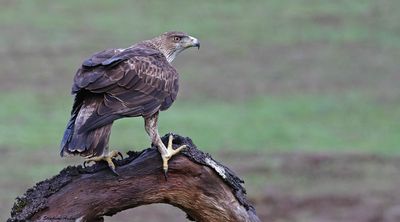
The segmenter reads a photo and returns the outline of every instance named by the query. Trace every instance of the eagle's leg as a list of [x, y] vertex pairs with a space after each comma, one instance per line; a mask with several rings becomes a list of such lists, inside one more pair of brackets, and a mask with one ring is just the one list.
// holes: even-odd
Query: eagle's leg
[[149, 135], [153, 144], [156, 145], [161, 155], [163, 162], [163, 169], [166, 180], [167, 178], [168, 166], [168, 162], [170, 158], [178, 153], [184, 148], [187, 146], [185, 145], [181, 146], [175, 149], [173, 149], [172, 145], [173, 137], [172, 133], [169, 137], [169, 141], [167, 147], [164, 145], [158, 132], [157, 119], [158, 121], [158, 111], [157, 113], [150, 117], [145, 117], [145, 127], [146, 131]]
[[119, 176], [120, 175], [116, 172], [114, 163], [113, 163], [112, 159], [117, 157], [119, 155], [123, 160], [123, 157], [121, 153], [117, 151], [113, 150], [113, 151], [108, 152], [108, 154], [104, 154], [104, 155], [87, 158], [85, 160], [83, 164], [85, 168], [86, 166], [86, 164], [92, 162], [106, 161], [108, 165], [111, 170], [115, 175]]

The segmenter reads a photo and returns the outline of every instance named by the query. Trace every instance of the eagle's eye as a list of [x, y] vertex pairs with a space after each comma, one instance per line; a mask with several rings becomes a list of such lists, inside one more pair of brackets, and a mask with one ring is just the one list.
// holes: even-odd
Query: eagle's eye
[[175, 36], [174, 39], [175, 42], [179, 42], [181, 39], [181, 37], [177, 36]]

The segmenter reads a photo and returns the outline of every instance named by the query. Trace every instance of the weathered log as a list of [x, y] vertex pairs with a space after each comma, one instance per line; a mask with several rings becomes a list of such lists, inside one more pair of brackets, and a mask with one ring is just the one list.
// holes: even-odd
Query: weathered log
[[[38, 183], [32, 188], [28, 189], [22, 197], [18, 197], [12, 209], [10, 221], [103, 221], [103, 216], [111, 216], [123, 210], [143, 205], [155, 203], [166, 203], [178, 207], [187, 213], [188, 219], [196, 221], [244, 221], [255, 222], [260, 221], [256, 215], [255, 210], [245, 197], [246, 192], [242, 185], [243, 181], [236, 176], [231, 170], [212, 159], [210, 155], [198, 150], [190, 139], [175, 135], [173, 143], [175, 147], [185, 144], [189, 146], [182, 153], [172, 158], [169, 162], [168, 180], [166, 181], [162, 172], [161, 158], [156, 148], [149, 148], [139, 153], [129, 152], [127, 158], [115, 161], [120, 176], [113, 175], [104, 163], [98, 163], [90, 167], [70, 166], [64, 169], [57, 175], [52, 178]], [[163, 142], [167, 143], [167, 135], [163, 137]]]

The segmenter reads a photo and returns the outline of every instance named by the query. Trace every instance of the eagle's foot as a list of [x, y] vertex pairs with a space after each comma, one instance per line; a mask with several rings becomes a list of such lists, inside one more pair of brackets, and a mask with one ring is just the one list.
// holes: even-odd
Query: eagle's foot
[[107, 162], [109, 167], [114, 174], [118, 176], [120, 175], [116, 172], [114, 163], [113, 162], [113, 158], [115, 158], [118, 156], [120, 156], [122, 160], [123, 158], [121, 152], [113, 150], [114, 151], [110, 151], [108, 154], [100, 156], [96, 156], [94, 157], [88, 158], [84, 161], [83, 165], [85, 168], [87, 163], [93, 162], [106, 161]]
[[173, 140], [173, 136], [171, 133], [169, 136], [169, 139], [167, 147], [165, 148], [165, 152], [161, 152], [161, 154], [163, 162], [163, 169], [165, 178], [167, 181], [168, 166], [168, 162], [171, 157], [177, 154], [183, 149], [187, 147], [186, 145], [183, 145], [175, 149], [173, 149], [172, 145]]

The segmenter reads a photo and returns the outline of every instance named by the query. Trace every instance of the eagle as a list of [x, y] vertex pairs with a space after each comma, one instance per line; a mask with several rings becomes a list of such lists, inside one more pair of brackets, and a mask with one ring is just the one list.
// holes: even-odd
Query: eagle
[[156, 145], [161, 155], [163, 162], [164, 175], [167, 176], [168, 166], [168, 160], [174, 155], [181, 151], [185, 145], [173, 150], [172, 145], [173, 136], [170, 135], [167, 147], [162, 143], [158, 130], [158, 121], [159, 112], [168, 109], [176, 99], [179, 86], [179, 74], [171, 64], [178, 54], [184, 50], [193, 47], [201, 48], [199, 40], [183, 32], [172, 31], [164, 33], [157, 37], [137, 43], [127, 48], [110, 48], [94, 54], [84, 61], [76, 73], [73, 81], [72, 92], [75, 96], [72, 108], [70, 120], [67, 124], [61, 143], [61, 158], [65, 155], [78, 155], [86, 158], [84, 164], [91, 162], [106, 161], [110, 169], [117, 175], [113, 161], [119, 154], [122, 158], [121, 153], [114, 150], [110, 152], [108, 145], [113, 122], [118, 119], [128, 117], [143, 117], [146, 131], [150, 137], [152, 144]]

